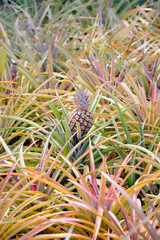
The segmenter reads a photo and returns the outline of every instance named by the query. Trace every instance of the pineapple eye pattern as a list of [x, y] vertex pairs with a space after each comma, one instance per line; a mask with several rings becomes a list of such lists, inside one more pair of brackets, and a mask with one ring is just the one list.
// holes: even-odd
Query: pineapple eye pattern
[[83, 119], [81, 117], [79, 120], [80, 123], [83, 123]]

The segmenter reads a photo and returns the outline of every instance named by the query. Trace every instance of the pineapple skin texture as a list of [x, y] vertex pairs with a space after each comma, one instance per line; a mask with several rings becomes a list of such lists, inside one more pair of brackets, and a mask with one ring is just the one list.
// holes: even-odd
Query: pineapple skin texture
[[71, 129], [72, 134], [75, 134], [77, 131], [77, 122], [79, 123], [81, 131], [81, 137], [83, 137], [87, 134], [89, 130], [92, 126], [92, 122], [91, 124], [90, 120], [93, 120], [93, 116], [91, 112], [88, 110], [81, 110], [81, 111], [77, 109], [75, 110], [71, 113], [69, 124], [69, 125]]

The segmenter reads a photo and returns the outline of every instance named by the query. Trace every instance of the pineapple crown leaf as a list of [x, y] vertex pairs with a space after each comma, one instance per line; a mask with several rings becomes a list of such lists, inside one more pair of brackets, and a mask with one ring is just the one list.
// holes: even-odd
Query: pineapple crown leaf
[[90, 101], [89, 93], [86, 89], [84, 90], [78, 89], [80, 90], [76, 90], [75, 102], [78, 109], [83, 110], [88, 110], [89, 105]]

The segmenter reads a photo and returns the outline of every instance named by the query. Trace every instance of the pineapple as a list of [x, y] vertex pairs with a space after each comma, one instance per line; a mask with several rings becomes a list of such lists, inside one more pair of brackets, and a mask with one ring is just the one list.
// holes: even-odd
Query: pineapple
[[81, 90], [81, 89], [76, 91], [76, 95], [75, 100], [76, 108], [71, 114], [69, 121], [69, 125], [71, 129], [72, 134], [75, 134], [77, 131], [77, 124], [78, 122], [81, 130], [81, 137], [85, 136], [89, 130], [91, 128], [92, 124], [90, 120], [93, 120], [93, 116], [91, 112], [88, 109], [90, 100], [89, 95], [89, 93], [85, 90]]

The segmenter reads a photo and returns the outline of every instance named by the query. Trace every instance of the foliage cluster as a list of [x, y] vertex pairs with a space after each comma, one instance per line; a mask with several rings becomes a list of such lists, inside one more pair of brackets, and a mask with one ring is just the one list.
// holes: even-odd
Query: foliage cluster
[[[135, 5], [136, 1], [127, 1], [123, 0], [115, 2], [102, 0], [77, 1], [60, 1], [46, 0], [37, 5], [35, 1], [13, 2], [4, 4], [0, 10], [0, 145], [0, 239], [4, 240], [13, 239], [56, 239], [129, 240], [158, 240], [160, 235], [160, 195], [159, 191], [160, 175], [160, 39], [160, 3], [152, 1], [146, 2], [141, 5]], [[68, 123], [69, 115], [75, 107], [74, 99], [76, 87], [88, 90], [92, 100], [89, 108], [94, 115], [93, 126], [84, 138], [75, 144]]]

